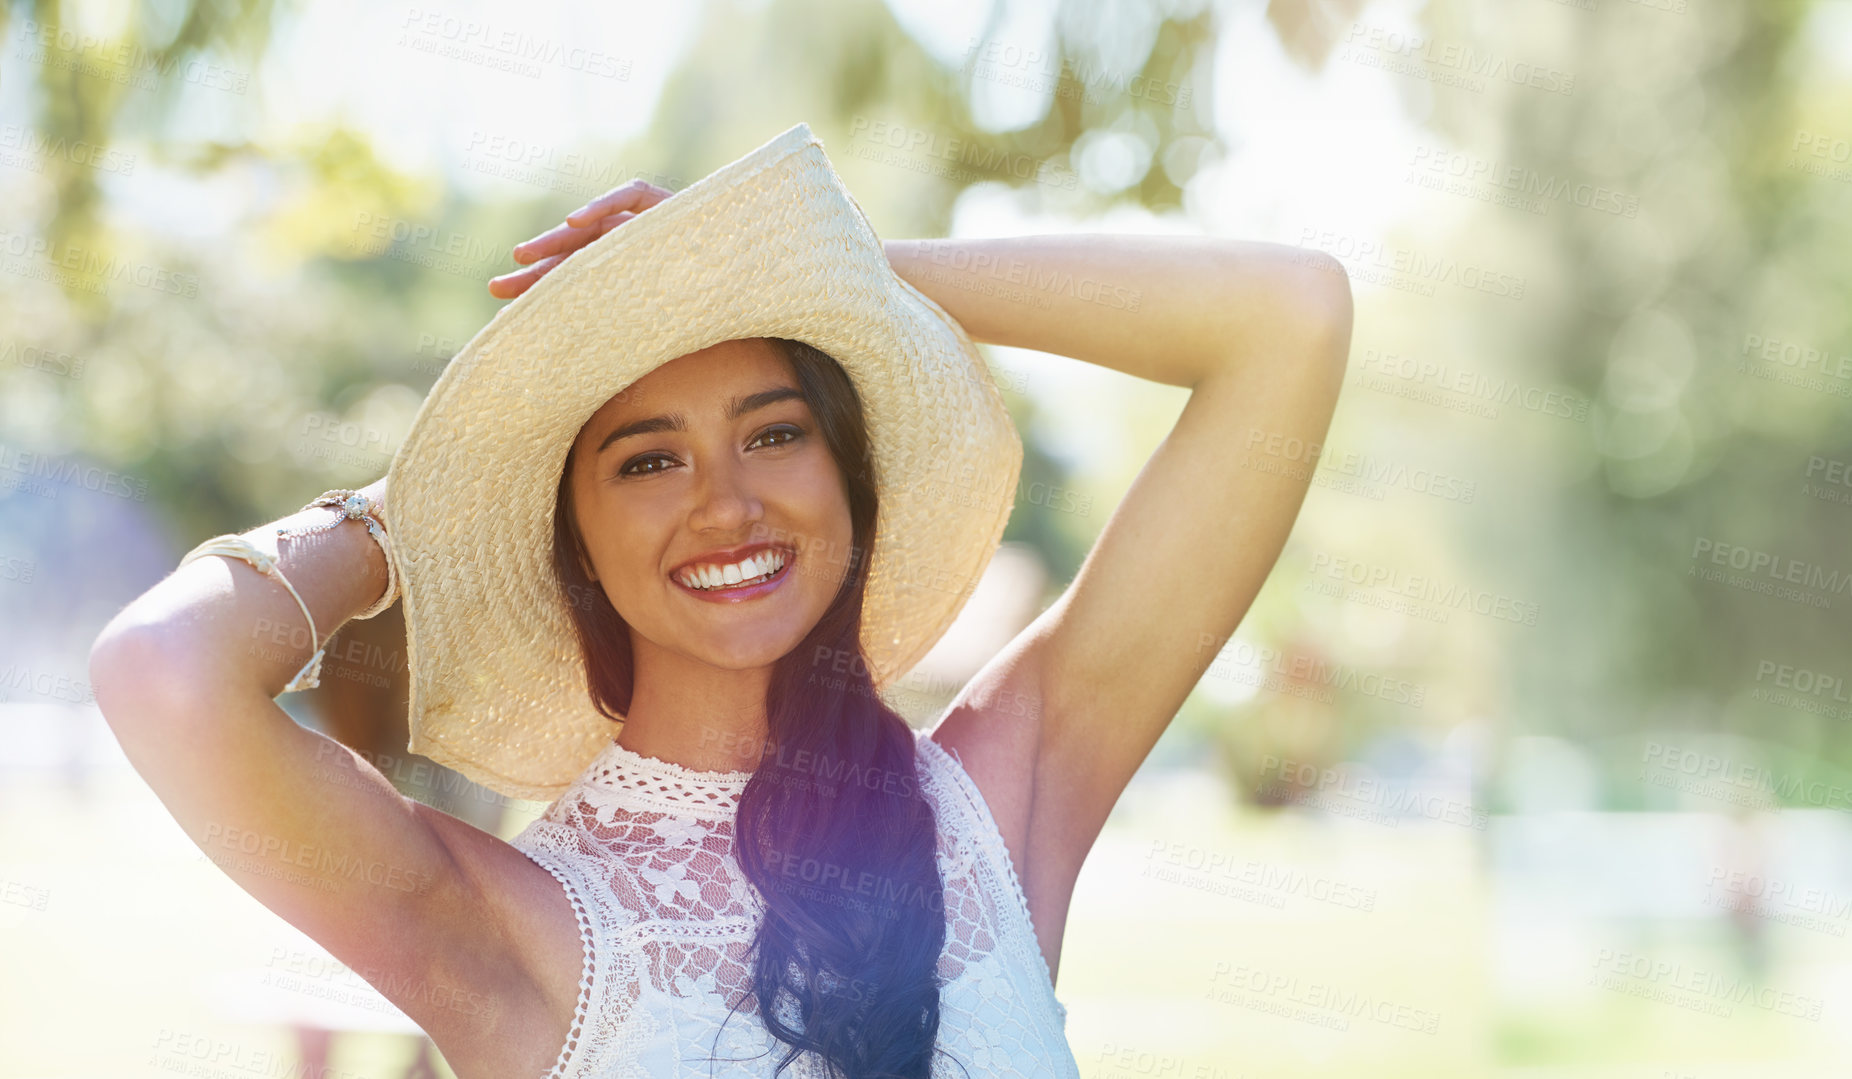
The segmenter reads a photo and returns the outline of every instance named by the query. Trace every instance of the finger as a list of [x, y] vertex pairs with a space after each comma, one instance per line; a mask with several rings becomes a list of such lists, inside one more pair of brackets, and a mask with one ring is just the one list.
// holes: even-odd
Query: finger
[[514, 275], [505, 276], [491, 279], [488, 286], [490, 294], [496, 298], [506, 300], [514, 299], [526, 291], [537, 278], [530, 278]]
[[541, 258], [557, 254], [567, 254], [581, 247], [599, 234], [595, 227], [585, 227], [562, 224], [513, 247], [513, 257], [517, 263], [527, 264]]
[[493, 298], [508, 300], [517, 297], [525, 288], [516, 281], [512, 274], [490, 279], [488, 283], [488, 290]]
[[541, 236], [514, 246], [513, 257], [517, 263], [526, 264], [552, 254], [570, 254], [608, 232], [615, 226], [636, 216], [634, 212], [624, 211], [587, 227], [579, 228], [562, 225]]
[[666, 190], [641, 179], [635, 179], [598, 197], [591, 202], [567, 215], [566, 222], [570, 225], [589, 225], [614, 212], [626, 210], [639, 212], [660, 201], [670, 194]]
[[491, 295], [503, 299], [511, 299], [525, 292], [532, 284], [566, 257], [562, 254], [549, 257], [521, 270], [491, 278], [488, 284]]

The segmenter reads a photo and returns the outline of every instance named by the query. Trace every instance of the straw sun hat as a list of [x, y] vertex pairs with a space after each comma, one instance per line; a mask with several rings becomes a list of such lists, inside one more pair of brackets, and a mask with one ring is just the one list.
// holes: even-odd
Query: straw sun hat
[[913, 668], [952, 623], [993, 555], [1010, 513], [1023, 453], [1019, 437], [975, 345], [953, 317], [893, 272], [880, 240], [806, 124], [800, 123], [576, 251], [503, 308], [453, 357], [424, 400], [387, 473], [387, 514], [407, 625], [410, 678], [409, 748], [507, 796], [548, 801], [559, 794], [614, 737], [618, 728], [591, 704], [580, 645], [550, 561], [556, 488], [568, 450], [584, 422], [612, 396], [665, 362], [729, 339], [776, 336], [806, 341], [840, 361], [862, 400], [881, 501], [866, 587], [862, 642], [878, 689]]

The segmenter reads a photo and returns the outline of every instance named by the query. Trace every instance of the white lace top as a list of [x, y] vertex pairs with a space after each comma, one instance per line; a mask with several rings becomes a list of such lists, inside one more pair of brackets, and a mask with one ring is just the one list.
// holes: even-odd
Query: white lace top
[[[694, 770], [633, 752], [613, 741], [512, 844], [560, 880], [578, 916], [586, 956], [574, 1024], [548, 1079], [743, 1079], [769, 1077], [791, 1047], [773, 1037], [748, 1003], [729, 1016], [729, 1009], [751, 993], [752, 940], [764, 903], [734, 858], [734, 810], [751, 772]], [[916, 729], [921, 788], [937, 815], [947, 934], [941, 957], [941, 1022], [933, 1078], [1078, 1077], [1077, 1065], [1065, 1037], [1066, 1008], [1056, 997], [1007, 848], [977, 787], [951, 753]], [[822, 1059], [806, 1050], [782, 1073], [789, 1079], [827, 1076]], [[797, 1026], [794, 1008], [780, 1016]]]

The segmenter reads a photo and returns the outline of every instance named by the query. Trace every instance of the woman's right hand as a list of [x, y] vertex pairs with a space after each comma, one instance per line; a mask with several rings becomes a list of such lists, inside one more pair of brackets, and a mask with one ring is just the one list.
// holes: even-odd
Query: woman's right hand
[[673, 195], [670, 190], [637, 178], [602, 195], [567, 216], [564, 223], [513, 247], [514, 260], [525, 265], [525, 269], [492, 278], [488, 289], [496, 298], [511, 299], [523, 294], [532, 284], [573, 253], [622, 223]]

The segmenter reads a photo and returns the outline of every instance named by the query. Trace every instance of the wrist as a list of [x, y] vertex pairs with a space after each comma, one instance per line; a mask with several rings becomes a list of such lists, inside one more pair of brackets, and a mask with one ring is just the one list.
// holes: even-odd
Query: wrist
[[[307, 505], [295, 517], [280, 523], [275, 532], [278, 542], [287, 539], [293, 544], [323, 537], [363, 545], [364, 570], [351, 582], [363, 592], [359, 607], [343, 607], [351, 619], [371, 619], [398, 599], [398, 584], [383, 513], [385, 484], [383, 477], [363, 489], [332, 489]], [[310, 523], [295, 523], [301, 517], [311, 517]]]

